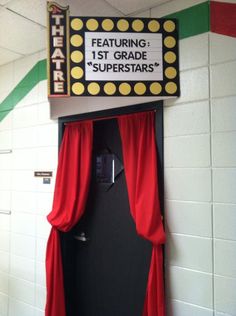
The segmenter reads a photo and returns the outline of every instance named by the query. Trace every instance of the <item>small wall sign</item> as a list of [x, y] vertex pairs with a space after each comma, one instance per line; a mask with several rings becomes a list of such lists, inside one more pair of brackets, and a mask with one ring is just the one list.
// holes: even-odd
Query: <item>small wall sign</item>
[[51, 171], [35, 171], [34, 174], [35, 177], [47, 177], [48, 178], [53, 176], [53, 172]]
[[43, 178], [43, 184], [50, 184], [51, 182], [51, 178]]
[[179, 96], [178, 33], [176, 20], [172, 19], [100, 17], [68, 17], [68, 8], [63, 8], [54, 3], [49, 3], [49, 64], [50, 96], [60, 96], [64, 94], [72, 96]]

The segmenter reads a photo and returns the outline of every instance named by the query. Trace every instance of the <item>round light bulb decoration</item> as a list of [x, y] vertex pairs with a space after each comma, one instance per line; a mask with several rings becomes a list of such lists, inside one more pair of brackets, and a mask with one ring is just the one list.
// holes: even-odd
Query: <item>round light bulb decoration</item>
[[141, 32], [144, 28], [144, 24], [143, 21], [142, 21], [138, 19], [136, 21], [135, 19], [132, 23], [132, 29], [137, 32]]
[[81, 35], [75, 34], [76, 35], [72, 35], [70, 41], [72, 45], [72, 46], [76, 47], [80, 47], [83, 43], [83, 37]]
[[176, 43], [176, 42], [175, 38], [171, 36], [167, 36], [164, 40], [164, 44], [167, 48], [171, 48], [175, 47]]
[[100, 91], [100, 87], [98, 83], [94, 82], [93, 82], [89, 84], [87, 90], [88, 88], [88, 92], [92, 95], [97, 95]]
[[177, 76], [177, 72], [175, 68], [173, 67], [170, 67], [166, 68], [165, 72], [165, 76], [169, 79], [173, 79]]
[[165, 21], [163, 26], [165, 31], [168, 32], [173, 32], [175, 29], [175, 23], [173, 21], [169, 20], [167, 21]]
[[115, 83], [109, 82], [105, 84], [104, 87], [104, 92], [108, 95], [113, 95], [116, 91], [116, 85], [114, 84]]
[[165, 53], [164, 58], [165, 61], [170, 64], [175, 62], [176, 60], [176, 54], [173, 52], [169, 51]]
[[159, 82], [155, 82], [150, 85], [150, 90], [153, 95], [157, 95], [161, 93], [162, 89], [162, 87], [160, 83]]
[[84, 57], [82, 52], [77, 50], [75, 52], [74, 50], [71, 54], [71, 60], [75, 63], [80, 63], [83, 59]]
[[97, 30], [98, 26], [99, 26], [98, 21], [95, 19], [92, 18], [90, 19], [86, 22], [86, 26], [88, 30], [93, 31]]
[[117, 27], [120, 31], [124, 32], [128, 30], [129, 26], [129, 22], [128, 21], [124, 19], [120, 19], [117, 23]]
[[146, 87], [144, 83], [138, 82], [140, 83], [136, 83], [134, 87], [134, 90], [137, 95], [143, 95], [146, 91]]
[[103, 30], [107, 31], [111, 31], [114, 27], [114, 22], [110, 19], [105, 19], [104, 21], [103, 19], [102, 26]]
[[148, 29], [152, 32], [157, 32], [160, 28], [160, 24], [159, 22], [155, 20], [151, 20], [148, 24]]
[[75, 79], [81, 79], [83, 76], [84, 72], [82, 68], [80, 67], [73, 67], [71, 70], [71, 76]]
[[84, 85], [81, 83], [74, 83], [72, 86], [72, 92], [76, 95], [82, 95], [84, 93], [85, 89]]
[[126, 83], [121, 83], [119, 86], [119, 90], [122, 95], [129, 95], [131, 91], [131, 87], [130, 84]]
[[166, 92], [170, 94], [174, 94], [177, 90], [177, 85], [173, 82], [168, 82], [165, 86], [165, 88]]
[[83, 27], [83, 22], [82, 20], [78, 18], [74, 18], [71, 22], [71, 27], [72, 29], [77, 31], [82, 29]]

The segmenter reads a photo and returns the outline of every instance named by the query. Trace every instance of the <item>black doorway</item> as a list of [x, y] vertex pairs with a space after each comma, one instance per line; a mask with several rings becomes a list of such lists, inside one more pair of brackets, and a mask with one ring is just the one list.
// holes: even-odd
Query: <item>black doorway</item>
[[[106, 119], [94, 122], [93, 165], [89, 196], [85, 213], [78, 224], [68, 233], [61, 234], [67, 316], [141, 316], [143, 307], [152, 248], [151, 243], [139, 237], [136, 232], [135, 225], [130, 213], [124, 171], [122, 171], [122, 156], [120, 136], [116, 119]], [[113, 155], [119, 168], [119, 172], [113, 184], [99, 182], [96, 171], [97, 157], [104, 153]], [[159, 162], [159, 168], [162, 161], [162, 127], [162, 106], [158, 106], [156, 110], [156, 125]], [[62, 127], [65, 119], [60, 121]], [[67, 117], [66, 121], [72, 121]], [[72, 120], [77, 120], [73, 116]]]

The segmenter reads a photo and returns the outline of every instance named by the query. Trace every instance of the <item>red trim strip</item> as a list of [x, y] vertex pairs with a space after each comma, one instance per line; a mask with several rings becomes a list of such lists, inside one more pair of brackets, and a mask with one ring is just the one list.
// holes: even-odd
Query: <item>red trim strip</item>
[[233, 37], [236, 37], [236, 4], [232, 3], [225, 3], [213, 1], [211, 1], [210, 4], [210, 10], [211, 32], [212, 32]]

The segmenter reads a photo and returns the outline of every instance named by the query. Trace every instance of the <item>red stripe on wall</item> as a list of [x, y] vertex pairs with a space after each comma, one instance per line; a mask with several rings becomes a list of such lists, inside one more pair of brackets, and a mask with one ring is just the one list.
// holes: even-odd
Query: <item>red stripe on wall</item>
[[229, 36], [236, 37], [236, 4], [232, 3], [225, 3], [221, 2], [211, 1], [210, 4], [210, 8], [211, 32], [212, 32]]

